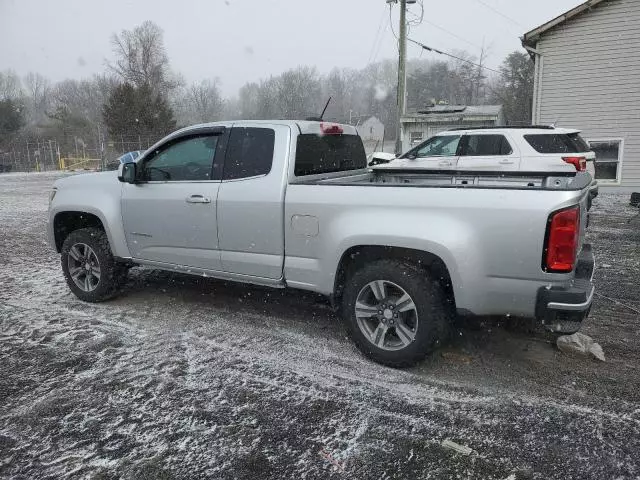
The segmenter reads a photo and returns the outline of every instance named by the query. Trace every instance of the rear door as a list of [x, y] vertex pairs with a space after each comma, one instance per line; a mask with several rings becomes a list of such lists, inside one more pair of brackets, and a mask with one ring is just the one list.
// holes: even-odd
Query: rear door
[[501, 171], [516, 171], [520, 169], [520, 153], [516, 148], [513, 142], [504, 134], [486, 133], [480, 133], [476, 134], [466, 134], [462, 139], [458, 164], [458, 170], [478, 170]]
[[286, 183], [286, 163], [289, 149], [290, 127], [282, 125], [274, 125], [243, 123], [241, 127], [232, 127], [227, 149], [218, 199], [218, 209], [217, 213], [219, 245], [223, 270], [230, 273], [274, 280], [281, 279], [284, 262], [284, 195]]

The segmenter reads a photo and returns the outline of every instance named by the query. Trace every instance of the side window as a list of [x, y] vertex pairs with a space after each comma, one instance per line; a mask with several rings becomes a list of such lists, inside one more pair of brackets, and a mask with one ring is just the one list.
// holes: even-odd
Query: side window
[[142, 177], [148, 181], [195, 181], [210, 180], [212, 168], [219, 136], [210, 135], [202, 136], [182, 138], [171, 144], [156, 151], [144, 164], [142, 170]]
[[268, 174], [272, 166], [274, 151], [275, 135], [275, 131], [269, 128], [265, 128], [243, 127], [244, 128], [233, 128], [231, 132], [225, 160], [223, 174], [223, 179], [237, 179], [253, 177]]
[[590, 141], [590, 149], [595, 152], [595, 178], [600, 180], [613, 181], [618, 181], [620, 174], [622, 158], [622, 140], [610, 139], [612, 140], [606, 140]]
[[513, 151], [506, 137], [502, 135], [466, 135], [464, 141], [463, 156], [487, 156], [510, 155]]
[[458, 147], [461, 137], [458, 135], [448, 135], [446, 136], [440, 136], [432, 137], [421, 145], [417, 147], [411, 152], [411, 156], [417, 158], [421, 158], [435, 156], [456, 156]]

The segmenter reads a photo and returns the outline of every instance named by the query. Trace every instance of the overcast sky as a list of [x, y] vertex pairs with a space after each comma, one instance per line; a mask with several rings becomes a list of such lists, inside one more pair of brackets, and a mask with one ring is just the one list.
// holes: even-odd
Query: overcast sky
[[[389, 21], [389, 8], [384, 0], [0, 0], [0, 70], [11, 69], [22, 75], [30, 71], [40, 72], [55, 81], [70, 77], [81, 78], [103, 71], [105, 62], [111, 56], [110, 35], [123, 29], [131, 29], [145, 20], [152, 20], [164, 30], [166, 47], [173, 69], [183, 74], [188, 81], [219, 77], [225, 95], [235, 95], [239, 86], [300, 65], [315, 65], [322, 74], [336, 67], [362, 68], [371, 60], [395, 57], [396, 43]], [[425, 12], [423, 25], [412, 27], [410, 37], [444, 51], [464, 50], [477, 55], [483, 42], [489, 49], [488, 65], [495, 68], [510, 51], [520, 48], [519, 36], [578, 4], [579, 0], [424, 0]], [[421, 56], [419, 47], [409, 46], [409, 58]], [[397, 5], [393, 10], [393, 26], [397, 33]], [[423, 58], [442, 59], [435, 54], [424, 52]], [[420, 14], [418, 5], [411, 7], [411, 11]]]

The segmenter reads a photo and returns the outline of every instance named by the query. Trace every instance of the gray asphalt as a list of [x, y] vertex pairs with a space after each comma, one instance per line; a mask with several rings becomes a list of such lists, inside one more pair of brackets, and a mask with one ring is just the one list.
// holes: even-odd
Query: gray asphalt
[[[358, 354], [324, 298], [295, 291], [273, 291], [150, 270], [134, 269], [122, 296], [101, 305], [83, 304], [69, 293], [60, 270], [58, 257], [44, 242], [48, 193], [54, 174], [0, 175], [0, 478], [272, 479], [300, 478], [399, 479], [435, 478], [482, 479], [640, 479], [640, 376], [637, 371], [640, 348], [640, 223], [627, 223], [635, 211], [626, 205], [628, 197], [602, 196], [597, 200], [589, 233], [598, 259], [596, 302], [583, 330], [603, 346], [607, 363], [567, 357], [556, 350], [552, 337], [524, 322], [481, 319], [464, 322], [452, 344], [411, 370], [392, 370], [372, 363]], [[473, 450], [466, 456], [441, 445], [446, 438]]]

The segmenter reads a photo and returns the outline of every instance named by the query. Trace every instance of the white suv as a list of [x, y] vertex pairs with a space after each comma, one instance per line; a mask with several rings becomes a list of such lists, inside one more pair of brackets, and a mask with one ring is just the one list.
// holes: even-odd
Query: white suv
[[465, 170], [541, 172], [568, 171], [588, 171], [594, 178], [595, 168], [595, 153], [591, 151], [588, 143], [581, 138], [579, 130], [541, 126], [532, 127], [492, 127], [473, 129], [456, 129], [439, 133], [397, 158], [390, 161], [389, 154], [373, 154], [371, 164], [381, 169], [422, 169]]

